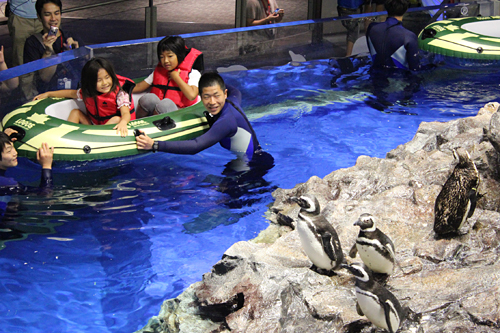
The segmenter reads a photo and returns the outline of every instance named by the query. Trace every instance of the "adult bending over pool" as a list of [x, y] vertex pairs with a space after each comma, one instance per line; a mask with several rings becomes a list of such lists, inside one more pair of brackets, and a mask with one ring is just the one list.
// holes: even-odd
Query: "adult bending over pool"
[[229, 87], [229, 95], [222, 77], [216, 73], [206, 73], [200, 77], [199, 85], [201, 100], [206, 109], [205, 113], [210, 127], [208, 131], [202, 135], [192, 140], [178, 141], [156, 141], [144, 134], [136, 137], [138, 149], [158, 151], [179, 154], [195, 154], [218, 143], [223, 147], [235, 153], [239, 156], [244, 156], [249, 162], [255, 154], [260, 154], [261, 148], [254, 131], [250, 123], [239, 105], [241, 101], [241, 95], [239, 91], [233, 88]]

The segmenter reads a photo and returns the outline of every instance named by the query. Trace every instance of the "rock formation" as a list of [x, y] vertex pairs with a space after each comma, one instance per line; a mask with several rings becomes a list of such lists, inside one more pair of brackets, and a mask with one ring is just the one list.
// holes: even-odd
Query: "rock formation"
[[[403, 271], [397, 268], [385, 285], [399, 300], [409, 313], [398, 332], [498, 332], [500, 328], [500, 164], [500, 113], [496, 112], [499, 103], [489, 103], [475, 116], [443, 123], [435, 122], [421, 124], [413, 140], [389, 152], [384, 159], [360, 156], [353, 167], [335, 171], [322, 179], [314, 177], [292, 189], [280, 189], [274, 192], [275, 201], [268, 214], [271, 225], [252, 241], [236, 243], [225, 252], [221, 261], [199, 282], [192, 285], [179, 297], [165, 301], [159, 315], [153, 318], [140, 332], [180, 332], [184, 333], [211, 332], [316, 332], [384, 332], [356, 313], [353, 279], [349, 273], [341, 270], [333, 277], [320, 275], [309, 269], [311, 263], [303, 251], [294, 224], [299, 208], [289, 197], [310, 193], [318, 197], [324, 216], [335, 226], [346, 257], [360, 229], [352, 225], [362, 213], [369, 212], [378, 218], [378, 227], [394, 241], [396, 257]], [[435, 199], [454, 166], [452, 148], [466, 148], [478, 167], [481, 178], [480, 193], [484, 195], [479, 201], [474, 215], [468, 219], [459, 236], [452, 238], [436, 238], [433, 231]], [[359, 257], [347, 260], [361, 261]]]

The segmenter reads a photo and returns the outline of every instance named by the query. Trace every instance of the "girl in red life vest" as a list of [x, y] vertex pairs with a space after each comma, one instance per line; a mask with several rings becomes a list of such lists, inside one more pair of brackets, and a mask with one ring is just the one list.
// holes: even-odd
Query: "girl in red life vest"
[[185, 45], [183, 38], [176, 36], [166, 37], [160, 41], [157, 47], [157, 53], [159, 61], [153, 73], [143, 81], [137, 84], [133, 91], [135, 93], [140, 93], [145, 91], [151, 87], [151, 91], [140, 98], [138, 110], [138, 118], [146, 116], [174, 111], [178, 109], [187, 107], [199, 102], [198, 91], [198, 82], [201, 76], [200, 70], [203, 70], [203, 60], [201, 52], [193, 48], [188, 49]]
[[115, 74], [114, 68], [110, 62], [102, 58], [93, 58], [85, 64], [82, 70], [81, 79], [81, 89], [75, 90], [68, 89], [43, 93], [35, 97], [34, 101], [48, 97], [59, 97], [72, 98], [84, 101], [86, 108], [86, 113], [79, 109], [72, 110], [67, 120], [74, 123], [102, 125], [103, 124], [117, 124], [113, 128], [123, 137], [127, 136], [128, 132], [127, 125], [129, 121], [135, 119], [134, 107], [130, 92], [135, 85], [133, 81], [124, 77]]

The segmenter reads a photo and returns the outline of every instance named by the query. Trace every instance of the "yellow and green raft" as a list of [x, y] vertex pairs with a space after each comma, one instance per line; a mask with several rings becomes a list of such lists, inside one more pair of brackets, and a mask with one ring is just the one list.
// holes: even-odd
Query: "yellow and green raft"
[[445, 62], [461, 66], [479, 67], [490, 66], [500, 66], [500, 16], [491, 16], [489, 17], [468, 17], [444, 20], [435, 22], [427, 26], [418, 36], [418, 42], [421, 49], [442, 57]]
[[81, 161], [116, 158], [134, 155], [146, 152], [137, 149], [134, 130], [138, 129], [155, 140], [163, 141], [174, 140], [187, 140], [195, 138], [207, 131], [209, 126], [203, 113], [205, 109], [202, 103], [198, 103], [190, 107], [162, 115], [157, 115], [130, 121], [128, 125], [129, 132], [127, 137], [122, 137], [113, 130], [114, 125], [84, 125], [71, 123], [65, 120], [73, 108], [85, 109], [77, 101], [69, 99], [47, 98], [25, 104], [6, 115], [2, 121], [3, 128], [12, 128], [18, 131], [20, 136], [14, 144], [19, 156], [36, 160], [36, 152], [43, 142], [47, 142], [51, 146], [55, 147], [54, 160]]

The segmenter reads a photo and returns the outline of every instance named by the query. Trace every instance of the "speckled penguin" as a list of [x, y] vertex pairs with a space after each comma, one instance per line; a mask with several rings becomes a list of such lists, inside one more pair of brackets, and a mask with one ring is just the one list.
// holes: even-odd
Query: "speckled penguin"
[[389, 237], [377, 228], [375, 218], [370, 214], [364, 212], [354, 224], [355, 226], [359, 226], [360, 230], [355, 243], [350, 252], [350, 256], [354, 258], [357, 252], [366, 266], [376, 273], [381, 273], [389, 275], [393, 273], [394, 267], [396, 261], [395, 256], [395, 249], [393, 243]]
[[435, 202], [435, 215], [434, 230], [436, 234], [441, 235], [452, 234], [457, 233], [466, 220], [473, 215], [478, 197], [478, 189], [480, 181], [480, 176], [475, 164], [470, 157], [469, 153], [464, 149], [459, 148], [453, 151], [454, 156], [458, 163], [444, 185]]
[[356, 277], [355, 287], [357, 302], [357, 307], [359, 315], [364, 315], [377, 327], [386, 329], [391, 333], [395, 333], [398, 329], [404, 317], [404, 312], [397, 298], [388, 290], [373, 280], [373, 276], [371, 270], [361, 263], [354, 263], [350, 265], [342, 265], [342, 267], [347, 269]]
[[301, 208], [297, 220], [297, 228], [303, 248], [313, 265], [312, 269], [322, 273], [322, 270], [331, 271], [339, 268], [344, 260], [342, 249], [338, 236], [334, 228], [321, 213], [319, 203], [316, 197], [312, 195], [304, 195], [300, 197], [293, 197], [292, 200], [298, 203]]

